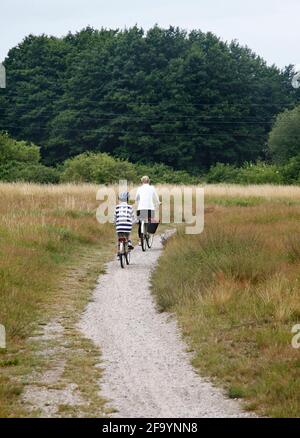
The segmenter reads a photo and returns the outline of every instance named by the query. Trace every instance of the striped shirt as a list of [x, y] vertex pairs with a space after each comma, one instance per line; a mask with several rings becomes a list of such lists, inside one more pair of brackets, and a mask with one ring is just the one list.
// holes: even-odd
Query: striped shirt
[[114, 222], [116, 226], [116, 231], [119, 232], [131, 232], [132, 228], [132, 225], [135, 220], [135, 218], [132, 206], [126, 203], [126, 202], [122, 202], [116, 206], [114, 216]]

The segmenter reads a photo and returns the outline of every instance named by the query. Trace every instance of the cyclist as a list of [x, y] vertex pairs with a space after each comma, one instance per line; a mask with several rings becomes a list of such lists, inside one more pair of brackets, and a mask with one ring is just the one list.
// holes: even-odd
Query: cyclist
[[150, 185], [150, 178], [147, 176], [142, 176], [141, 181], [142, 185], [138, 189], [136, 194], [137, 210], [137, 215], [139, 219], [139, 226], [138, 231], [139, 239], [141, 236], [141, 220], [143, 220], [147, 223], [152, 221], [150, 220], [153, 219], [155, 214], [155, 205], [159, 205], [160, 203], [158, 195], [154, 187]]
[[132, 229], [132, 226], [135, 221], [135, 217], [132, 206], [128, 204], [129, 200], [129, 192], [122, 192], [119, 196], [120, 203], [115, 207], [114, 222], [116, 227], [117, 237], [128, 237], [128, 247], [130, 250], [134, 249], [130, 238], [130, 234]]

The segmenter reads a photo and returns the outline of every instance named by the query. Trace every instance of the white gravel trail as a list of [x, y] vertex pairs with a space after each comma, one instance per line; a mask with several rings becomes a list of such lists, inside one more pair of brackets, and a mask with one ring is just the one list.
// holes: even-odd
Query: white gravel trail
[[131, 265], [122, 270], [117, 260], [108, 263], [106, 274], [100, 275], [93, 299], [88, 305], [80, 323], [80, 327], [85, 336], [91, 339], [101, 348], [104, 373], [100, 383], [102, 396], [110, 400], [110, 406], [118, 411], [112, 416], [124, 418], [132, 417], [137, 418], [175, 418], [186, 417], [190, 418], [211, 417], [246, 417], [251, 415], [243, 412], [241, 406], [237, 401], [226, 398], [223, 392], [208, 381], [198, 376], [190, 364], [190, 356], [177, 328], [175, 320], [166, 313], [158, 313], [150, 291], [150, 275], [161, 253], [162, 247], [158, 236], [156, 237], [152, 249], [143, 254], [139, 246], [131, 254]]

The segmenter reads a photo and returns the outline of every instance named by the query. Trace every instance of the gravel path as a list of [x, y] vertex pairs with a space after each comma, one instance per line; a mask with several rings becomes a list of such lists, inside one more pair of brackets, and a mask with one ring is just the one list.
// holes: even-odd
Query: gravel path
[[93, 301], [88, 305], [80, 323], [81, 331], [101, 348], [104, 373], [101, 383], [102, 396], [110, 400], [110, 406], [117, 411], [113, 416], [122, 418], [133, 417], [137, 418], [220, 417], [242, 417], [250, 415], [243, 412], [239, 403], [234, 400], [227, 399], [222, 392], [206, 380], [197, 375], [190, 364], [190, 359], [173, 318], [166, 314], [157, 312], [149, 288], [150, 275], [163, 248], [158, 237], [156, 237], [153, 248], [144, 254], [138, 246], [132, 253], [131, 265], [122, 271], [117, 260], [108, 263], [106, 274], [99, 277], [99, 281], [94, 293]]

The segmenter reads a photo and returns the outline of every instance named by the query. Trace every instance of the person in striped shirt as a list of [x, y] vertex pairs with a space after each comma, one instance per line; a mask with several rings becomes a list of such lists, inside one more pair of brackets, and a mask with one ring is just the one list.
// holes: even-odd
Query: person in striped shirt
[[128, 237], [128, 248], [132, 250], [134, 247], [131, 242], [130, 235], [132, 228], [132, 224], [136, 222], [134, 212], [132, 206], [128, 204], [129, 200], [129, 192], [122, 192], [119, 197], [120, 202], [115, 208], [114, 218], [114, 222], [116, 227], [117, 237]]

